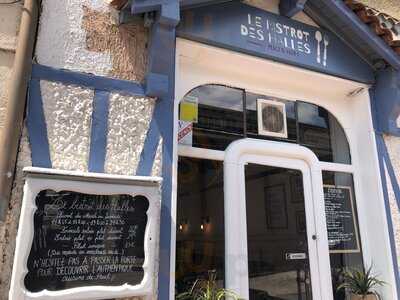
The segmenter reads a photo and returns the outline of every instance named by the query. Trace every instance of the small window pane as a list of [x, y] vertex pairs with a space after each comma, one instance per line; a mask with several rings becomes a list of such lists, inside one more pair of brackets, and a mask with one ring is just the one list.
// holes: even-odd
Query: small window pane
[[[182, 101], [180, 105], [180, 120], [193, 122], [193, 147], [198, 147], [219, 150], [223, 150], [233, 141], [244, 137], [243, 108], [243, 90], [217, 85], [206, 85], [197, 88], [190, 92]], [[189, 107], [189, 114], [183, 113], [183, 110]]]
[[330, 258], [332, 277], [332, 283], [335, 300], [347, 300], [345, 291], [337, 291], [337, 287], [341, 282], [341, 274], [344, 269], [353, 268], [362, 270], [364, 268], [363, 263], [362, 250], [358, 223], [357, 208], [356, 201], [354, 192], [353, 175], [339, 172], [323, 171], [323, 178], [327, 224], [330, 254]]
[[215, 270], [217, 274], [217, 282], [220, 287], [223, 287], [224, 273], [224, 204], [223, 181], [223, 162], [208, 160], [180, 157], [178, 163], [178, 186], [177, 209], [176, 254], [176, 295], [188, 291], [192, 286], [196, 279], [201, 278], [207, 278], [208, 271]]
[[321, 161], [349, 164], [351, 163], [349, 146], [344, 132], [341, 126], [338, 122], [328, 111], [323, 108], [313, 104], [297, 101], [297, 114], [299, 133], [299, 144], [309, 148], [314, 152]]

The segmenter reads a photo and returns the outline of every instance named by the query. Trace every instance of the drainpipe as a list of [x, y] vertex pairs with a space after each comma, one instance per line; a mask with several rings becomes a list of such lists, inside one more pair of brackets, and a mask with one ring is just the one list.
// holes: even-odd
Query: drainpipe
[[14, 176], [19, 143], [23, 126], [23, 118], [26, 102], [27, 88], [31, 71], [33, 50], [36, 37], [36, 33], [39, 11], [39, 0], [25, 0], [21, 19], [17, 45], [12, 72], [5, 89], [7, 105], [6, 108], [6, 114], [4, 126], [0, 135], [0, 222], [5, 220]]

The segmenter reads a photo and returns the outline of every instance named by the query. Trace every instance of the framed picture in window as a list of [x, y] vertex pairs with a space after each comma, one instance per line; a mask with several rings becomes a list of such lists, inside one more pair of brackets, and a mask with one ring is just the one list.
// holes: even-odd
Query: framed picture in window
[[286, 184], [278, 184], [276, 185], [268, 186], [264, 187], [264, 198], [266, 211], [267, 227], [270, 229], [287, 229], [288, 227], [287, 205], [286, 202], [287, 195], [286, 194]]

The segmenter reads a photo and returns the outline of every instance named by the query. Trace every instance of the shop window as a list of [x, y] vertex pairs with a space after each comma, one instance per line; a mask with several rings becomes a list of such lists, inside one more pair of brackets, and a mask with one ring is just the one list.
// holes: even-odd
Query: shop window
[[181, 102], [179, 116], [180, 121], [189, 122], [193, 124], [193, 135], [190, 144], [194, 147], [207, 148], [219, 150], [223, 150], [233, 141], [244, 137], [243, 108], [243, 102], [244, 94], [243, 90], [217, 85], [206, 85], [195, 89], [188, 94]]
[[[243, 90], [220, 85], [205, 85], [194, 89], [181, 101], [180, 106], [179, 117], [185, 138], [180, 139], [180, 143], [195, 147], [219, 150], [225, 150], [228, 145], [235, 140], [247, 137], [259, 139], [275, 140], [296, 143], [311, 149], [321, 161], [347, 164], [351, 164], [350, 150], [344, 130], [334, 116], [325, 109], [316, 105], [300, 101], [291, 101], [270, 96], [251, 93]], [[266, 99], [285, 104], [287, 133], [287, 138], [262, 135], [258, 134], [257, 103], [258, 99]], [[192, 128], [189, 134], [185, 129]], [[245, 113], [242, 111], [245, 106]]]
[[223, 162], [217, 161], [180, 157], [178, 164], [177, 220], [176, 243], [176, 274], [175, 278], [176, 286], [176, 295], [189, 290], [197, 278], [207, 278], [209, 271], [216, 271], [218, 286], [223, 287], [224, 271], [224, 204], [223, 181]]
[[353, 180], [352, 174], [338, 172], [324, 171], [323, 178], [325, 201], [329, 244], [331, 269], [332, 275], [332, 283], [335, 300], [343, 300], [347, 299], [344, 291], [337, 291], [337, 288], [341, 281], [341, 274], [343, 270], [351, 268], [358, 269], [363, 269], [362, 247], [361, 246], [356, 203]]
[[335, 118], [326, 110], [323, 108], [313, 104], [297, 101], [297, 105], [298, 137], [298, 143], [311, 149], [321, 161], [350, 164], [351, 163], [349, 146], [344, 132], [342, 128]]

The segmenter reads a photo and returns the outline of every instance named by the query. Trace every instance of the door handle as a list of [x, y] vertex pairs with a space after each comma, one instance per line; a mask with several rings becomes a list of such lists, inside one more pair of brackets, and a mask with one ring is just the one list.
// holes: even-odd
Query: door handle
[[287, 253], [285, 254], [286, 260], [302, 260], [307, 259], [307, 254], [305, 253]]

